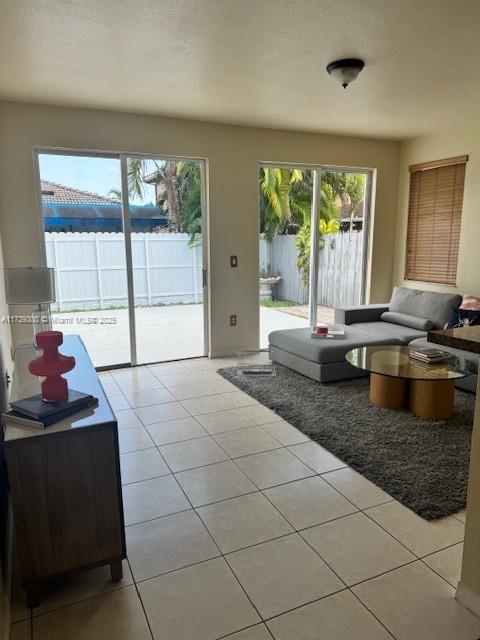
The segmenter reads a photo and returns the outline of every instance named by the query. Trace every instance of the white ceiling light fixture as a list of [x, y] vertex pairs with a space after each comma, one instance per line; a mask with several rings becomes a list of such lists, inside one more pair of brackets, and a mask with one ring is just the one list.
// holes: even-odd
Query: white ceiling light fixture
[[363, 60], [350, 58], [348, 59], [343, 59], [332, 62], [327, 66], [327, 72], [341, 83], [345, 90], [349, 84], [356, 79], [362, 69], [364, 68], [365, 64]]

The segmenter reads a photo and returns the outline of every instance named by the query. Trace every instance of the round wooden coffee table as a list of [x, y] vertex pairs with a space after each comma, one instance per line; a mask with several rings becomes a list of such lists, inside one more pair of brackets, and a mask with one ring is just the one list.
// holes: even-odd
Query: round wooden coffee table
[[414, 414], [429, 420], [445, 420], [453, 414], [453, 407], [455, 380], [470, 375], [466, 370], [462, 369], [457, 359], [453, 356], [448, 361], [434, 364], [426, 364], [409, 358], [409, 346], [372, 346], [353, 349], [346, 354], [346, 359], [351, 365], [370, 372], [370, 401], [374, 404], [391, 409], [409, 408]]

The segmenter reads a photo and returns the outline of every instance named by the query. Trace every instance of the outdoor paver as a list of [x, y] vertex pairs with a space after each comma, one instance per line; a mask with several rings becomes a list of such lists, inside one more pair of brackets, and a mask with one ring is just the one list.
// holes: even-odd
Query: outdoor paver
[[[196, 364], [199, 360], [186, 360], [181, 363], [167, 363], [166, 367], [162, 361], [177, 360], [204, 356], [203, 308], [201, 304], [142, 307], [135, 308], [137, 341], [137, 354], [140, 363], [161, 363], [160, 365], [150, 364], [145, 371], [155, 375], [161, 380], [160, 376], [185, 372], [195, 375], [199, 369], [205, 373], [200, 379], [207, 381], [208, 372], [215, 373], [218, 368], [236, 365], [236, 359], [223, 359], [208, 367]], [[95, 366], [106, 366], [130, 362], [128, 311], [125, 307], [121, 309], [60, 313], [61, 318], [73, 318], [73, 324], [63, 324], [62, 329], [65, 334], [73, 333], [80, 334], [87, 348]], [[282, 310], [272, 309], [260, 306], [260, 344], [262, 348], [268, 347], [268, 335], [272, 330], [295, 328], [308, 326], [308, 319], [295, 316]], [[95, 324], [76, 324], [75, 318], [95, 318], [109, 316], [115, 321], [115, 325], [109, 325], [108, 340], [103, 325]], [[128, 375], [113, 375], [115, 379], [129, 379]]]

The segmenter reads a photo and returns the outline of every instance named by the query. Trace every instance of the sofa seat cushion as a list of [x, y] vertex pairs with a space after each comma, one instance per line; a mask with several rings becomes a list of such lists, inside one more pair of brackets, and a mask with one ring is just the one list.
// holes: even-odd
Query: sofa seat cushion
[[399, 341], [395, 344], [407, 344], [411, 341], [418, 338], [426, 337], [427, 332], [400, 325], [382, 321], [376, 322], [358, 323], [353, 326], [366, 333], [370, 333], [384, 340], [383, 344], [389, 344], [385, 341], [390, 338], [395, 338]]
[[[393, 336], [381, 335], [359, 329], [356, 325], [345, 326], [346, 337], [341, 339], [315, 339], [310, 336], [310, 328], [302, 328], [272, 331], [269, 335], [269, 344], [277, 348], [307, 360], [321, 364], [343, 362], [348, 351], [356, 347], [385, 344], [394, 345], [402, 344], [401, 340]], [[385, 323], [365, 323], [369, 324], [387, 324]]]
[[450, 318], [452, 310], [458, 308], [462, 301], [462, 296], [458, 294], [444, 293], [412, 289], [404, 287], [395, 287], [392, 296], [389, 306], [389, 311], [402, 313], [419, 316], [431, 320], [437, 329], [443, 328], [448, 322]]

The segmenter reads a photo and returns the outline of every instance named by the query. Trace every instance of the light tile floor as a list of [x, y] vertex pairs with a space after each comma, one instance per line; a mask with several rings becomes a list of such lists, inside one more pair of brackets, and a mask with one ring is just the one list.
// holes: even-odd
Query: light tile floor
[[15, 581], [11, 640], [290, 640], [479, 640], [480, 621], [454, 600], [454, 589], [459, 578], [464, 530], [464, 513], [435, 522], [425, 522], [268, 409], [225, 381], [215, 370], [234, 361], [200, 359], [101, 373], [102, 383], [118, 415], [128, 560], [124, 562], [124, 579], [118, 584], [111, 583], [105, 566], [48, 587], [39, 609], [27, 610], [22, 593]]

